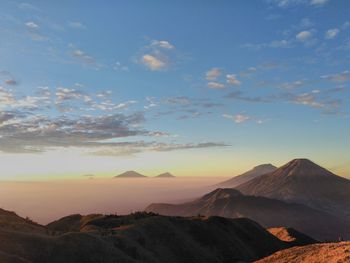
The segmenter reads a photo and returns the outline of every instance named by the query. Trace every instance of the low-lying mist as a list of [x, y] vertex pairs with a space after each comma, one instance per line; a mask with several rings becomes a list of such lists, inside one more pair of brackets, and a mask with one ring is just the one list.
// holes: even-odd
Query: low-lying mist
[[64, 216], [72, 214], [108, 213], [127, 214], [131, 212], [145, 209], [146, 206], [154, 202], [183, 202], [200, 196], [215, 188], [215, 184], [225, 179], [223, 178], [203, 178], [198, 177], [182, 178], [141, 178], [129, 179], [125, 178], [107, 179], [95, 179], [73, 180], [38, 182], [0, 182], [0, 207], [7, 210], [14, 211], [19, 215], [25, 217], [27, 216], [38, 223], [45, 224]]

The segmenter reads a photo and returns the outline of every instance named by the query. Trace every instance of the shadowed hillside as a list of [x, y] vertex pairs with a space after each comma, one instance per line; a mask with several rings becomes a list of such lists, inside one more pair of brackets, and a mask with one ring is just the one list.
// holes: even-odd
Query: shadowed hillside
[[245, 217], [250, 218], [267, 228], [284, 226], [293, 228], [321, 241], [326, 240], [336, 240], [340, 235], [350, 240], [350, 224], [342, 219], [318, 210], [313, 209], [305, 205], [288, 203], [283, 201], [262, 197], [244, 195], [237, 190], [231, 188], [223, 189], [219, 188], [194, 201], [186, 203], [173, 205], [174, 204], [152, 204], [146, 208], [146, 211], [172, 216], [190, 216], [199, 214], [207, 216], [220, 216], [230, 218], [236, 218]]
[[160, 216], [152, 213], [136, 213], [127, 216], [105, 215], [72, 215], [53, 222], [44, 227], [46, 233], [31, 232], [0, 227], [0, 262], [34, 262], [48, 262], [52, 263], [65, 262], [103, 263], [116, 262], [127, 263], [142, 262], [157, 263], [208, 262], [219, 263], [223, 262], [250, 261], [264, 257], [289, 246], [249, 219], [228, 219], [217, 217], [198, 217], [188, 218]]

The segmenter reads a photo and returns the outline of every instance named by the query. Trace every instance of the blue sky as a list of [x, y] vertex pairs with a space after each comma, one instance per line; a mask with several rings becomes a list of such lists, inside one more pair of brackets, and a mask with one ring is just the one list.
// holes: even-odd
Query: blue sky
[[[0, 147], [2, 164], [9, 167], [1, 171], [5, 178], [17, 176], [50, 173], [75, 175], [85, 172], [106, 172], [125, 169], [137, 169], [148, 172], [171, 170], [181, 175], [231, 175], [263, 162], [269, 162], [279, 165], [297, 157], [307, 157], [344, 176], [350, 175], [349, 154], [349, 99], [350, 3], [345, 0], [264, 0], [258, 1], [107, 1], [2, 1], [0, 15]], [[65, 155], [79, 163], [88, 158], [90, 164], [82, 170], [73, 168], [74, 163], [62, 170]], [[19, 162], [31, 164], [14, 169], [13, 164]], [[40, 157], [48, 161], [42, 165]]]

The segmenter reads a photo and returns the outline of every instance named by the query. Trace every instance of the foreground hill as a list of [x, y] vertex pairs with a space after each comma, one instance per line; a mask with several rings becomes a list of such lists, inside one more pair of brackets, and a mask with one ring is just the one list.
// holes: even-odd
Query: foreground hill
[[257, 222], [267, 228], [284, 226], [291, 227], [316, 239], [321, 241], [326, 240], [337, 240], [340, 235], [350, 240], [350, 224], [341, 219], [321, 211], [313, 209], [304, 205], [288, 203], [283, 201], [263, 197], [247, 196], [234, 189], [221, 189], [219, 188], [207, 194], [200, 198], [190, 202], [181, 204], [152, 204], [146, 208], [146, 211], [172, 216], [191, 216], [195, 215], [216, 216], [231, 218], [247, 217]]
[[237, 186], [253, 179], [264, 174], [272, 172], [276, 170], [278, 168], [270, 164], [263, 164], [258, 166], [257, 166], [250, 170], [240, 175], [234, 177], [221, 183], [217, 184], [218, 187], [227, 188], [233, 188]]
[[300, 203], [323, 211], [350, 219], [350, 180], [344, 178], [336, 175], [329, 171], [306, 159], [295, 159], [271, 173], [265, 174], [240, 185], [236, 188], [243, 193], [248, 195], [261, 196], [292, 202]]
[[211, 217], [207, 218], [199, 217], [188, 218], [160, 216], [155, 214], [145, 213], [136, 213], [127, 216], [105, 215], [90, 215], [86, 216], [74, 215], [66, 217], [51, 223], [45, 227], [47, 233], [40, 233], [9, 229], [0, 227], [0, 262], [5, 263], [13, 262], [68, 263], [110, 263], [114, 262], [123, 263], [134, 263], [138, 262], [153, 263], [177, 263], [188, 262], [214, 263], [243, 261], [250, 262], [267, 256], [281, 249], [285, 249], [289, 246], [271, 234], [255, 222], [248, 219], [228, 219], [217, 217]]
[[146, 176], [141, 174], [135, 171], [127, 171], [114, 177], [115, 178], [144, 178], [148, 176]]
[[33, 233], [33, 232], [38, 233], [46, 233], [46, 229], [42, 226], [34, 222], [32, 222], [29, 218], [25, 219], [19, 216], [14, 212], [5, 210], [4, 209], [0, 209], [0, 228], [3, 229], [10, 231], [17, 231]]
[[274, 254], [268, 257], [255, 262], [259, 263], [272, 263], [277, 262], [300, 263], [321, 263], [325, 262], [330, 263], [346, 263], [350, 262], [350, 242], [341, 242], [339, 243], [332, 243], [316, 244], [305, 246], [299, 247], [295, 247], [277, 252]]

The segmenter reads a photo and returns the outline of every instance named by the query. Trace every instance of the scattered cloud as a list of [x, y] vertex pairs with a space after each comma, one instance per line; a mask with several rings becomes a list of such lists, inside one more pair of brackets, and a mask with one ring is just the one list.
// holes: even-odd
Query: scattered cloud
[[274, 40], [270, 42], [264, 43], [253, 44], [251, 43], [245, 44], [240, 47], [245, 48], [251, 49], [258, 50], [266, 48], [288, 48], [292, 47], [292, 40], [282, 39], [280, 40]]
[[161, 41], [157, 40], [153, 40], [151, 44], [153, 46], [154, 46], [166, 49], [174, 49], [175, 47], [167, 41], [163, 40]]
[[164, 40], [152, 40], [149, 44], [143, 47], [142, 54], [138, 56], [137, 63], [141, 64], [145, 66], [149, 69], [153, 71], [163, 71], [169, 68], [178, 58], [175, 51], [175, 46], [168, 41]]
[[240, 85], [241, 83], [242, 82], [238, 80], [235, 74], [227, 74], [226, 77], [227, 80], [225, 81], [230, 85]]
[[83, 51], [79, 49], [74, 49], [76, 50], [72, 50], [71, 53], [72, 57], [76, 59], [84, 64], [92, 65], [95, 64], [95, 59], [91, 56], [87, 54]]
[[21, 3], [18, 5], [18, 8], [23, 9], [36, 11], [40, 11], [41, 10], [37, 7], [31, 4], [27, 3], [23, 3], [25, 2]]
[[27, 22], [25, 24], [28, 28], [32, 29], [36, 29], [39, 28], [39, 25], [31, 21]]
[[120, 71], [128, 71], [129, 69], [129, 67], [125, 65], [124, 65], [120, 62], [118, 61], [113, 65], [113, 69], [118, 71], [122, 70]]
[[329, 0], [311, 0], [310, 3], [311, 5], [320, 6], [321, 6], [327, 3]]
[[330, 29], [326, 31], [325, 36], [326, 39], [333, 39], [339, 34], [340, 30], [336, 28], [332, 28], [334, 29]]
[[326, 79], [333, 82], [346, 82], [350, 81], [350, 71], [346, 70], [344, 71], [336, 74], [326, 75], [321, 76], [321, 78]]
[[213, 68], [209, 70], [205, 73], [205, 79], [208, 80], [215, 80], [222, 74], [222, 70], [219, 68]]
[[222, 116], [225, 118], [233, 120], [236, 123], [242, 123], [251, 119], [251, 117], [247, 115], [239, 114], [235, 115], [223, 114]]
[[216, 82], [210, 81], [212, 82], [208, 82], [207, 84], [210, 89], [224, 89], [225, 87], [225, 85], [221, 83], [217, 82]]
[[306, 83], [302, 80], [295, 80], [297, 81], [290, 82], [286, 82], [282, 83], [279, 87], [282, 89], [291, 90], [297, 88], [298, 88], [304, 85]]
[[149, 54], [146, 54], [142, 56], [141, 60], [142, 64], [143, 64], [153, 71], [164, 70], [168, 65], [166, 61], [159, 57], [154, 56]]
[[253, 121], [259, 124], [262, 124], [264, 121], [255, 117], [250, 116], [245, 114], [240, 114], [232, 115], [228, 114], [224, 114], [221, 116], [227, 119], [231, 120], [238, 124], [243, 123], [249, 121]]
[[325, 5], [330, 0], [270, 0], [267, 2], [277, 5], [278, 7], [285, 8], [301, 5], [315, 6], [318, 7]]
[[299, 32], [296, 36], [296, 39], [300, 41], [304, 42], [311, 39], [312, 35], [311, 31], [303, 31]]

